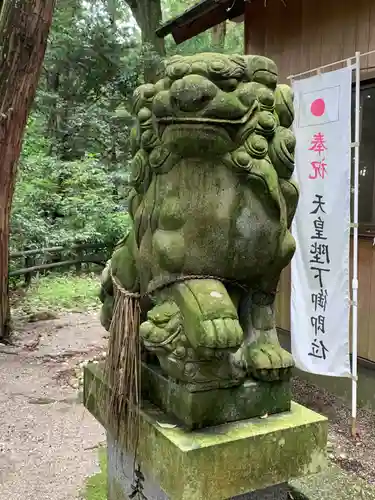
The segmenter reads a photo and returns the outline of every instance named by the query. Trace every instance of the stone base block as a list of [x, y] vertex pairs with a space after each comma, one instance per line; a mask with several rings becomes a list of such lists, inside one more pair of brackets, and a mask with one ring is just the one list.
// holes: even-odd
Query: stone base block
[[[148, 500], [225, 500], [235, 498], [246, 499], [248, 493], [284, 483], [294, 478], [319, 472], [325, 467], [325, 449], [327, 438], [327, 419], [293, 402], [290, 411], [262, 418], [254, 418], [189, 432], [175, 420], [147, 401], [143, 401], [140, 422], [140, 438], [136, 460], [140, 466], [150, 490], [144, 494]], [[134, 457], [130, 456], [109, 438], [109, 461], [108, 465], [109, 487], [109, 500], [127, 500], [131, 495], [131, 486], [134, 482], [133, 471]], [[88, 367], [85, 371], [84, 402], [89, 411], [106, 427], [95, 397], [102, 382], [94, 368]]]
[[[134, 461], [132, 456], [124, 452], [108, 433], [107, 440], [107, 449], [108, 457], [107, 464], [108, 500], [130, 500], [135, 486], [133, 471]], [[269, 487], [260, 491], [257, 491], [230, 498], [230, 500], [290, 500], [290, 489], [288, 485], [284, 484]], [[168, 496], [145, 470], [141, 470], [144, 478], [142, 482], [142, 492], [147, 500], [168, 500], [172, 498]], [[196, 497], [192, 496], [190, 500], [194, 500]]]
[[178, 383], [167, 378], [157, 366], [142, 364], [142, 392], [144, 397], [168, 414], [173, 415], [188, 429], [197, 429], [250, 418], [289, 411], [291, 406], [291, 388], [290, 381], [271, 383], [256, 381], [252, 379], [245, 381], [242, 385], [235, 387], [197, 391], [190, 391], [187, 385]]

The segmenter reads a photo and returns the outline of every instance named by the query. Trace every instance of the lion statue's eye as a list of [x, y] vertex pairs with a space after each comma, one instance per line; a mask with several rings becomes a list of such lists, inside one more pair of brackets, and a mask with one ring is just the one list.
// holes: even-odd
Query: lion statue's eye
[[167, 73], [168, 77], [174, 80], [182, 78], [190, 73], [191, 67], [189, 64], [182, 62], [178, 62], [168, 67]]
[[226, 79], [215, 81], [215, 84], [222, 90], [226, 92], [230, 92], [235, 91], [238, 85], [238, 81], [236, 79], [232, 78], [228, 79]]

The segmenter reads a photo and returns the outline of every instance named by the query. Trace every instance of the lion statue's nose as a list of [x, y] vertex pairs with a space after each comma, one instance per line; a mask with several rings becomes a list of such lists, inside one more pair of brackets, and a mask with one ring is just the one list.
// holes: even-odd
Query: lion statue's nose
[[196, 112], [204, 109], [209, 102], [216, 96], [218, 89], [214, 84], [202, 76], [196, 75], [189, 75], [173, 83], [170, 89], [171, 102], [173, 106], [181, 111], [188, 112]]

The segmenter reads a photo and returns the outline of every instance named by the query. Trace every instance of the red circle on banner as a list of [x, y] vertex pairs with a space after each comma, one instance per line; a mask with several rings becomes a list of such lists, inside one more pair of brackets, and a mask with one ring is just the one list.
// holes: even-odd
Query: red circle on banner
[[317, 117], [319, 117], [323, 115], [325, 111], [325, 103], [323, 99], [319, 98], [312, 102], [310, 109], [312, 114]]

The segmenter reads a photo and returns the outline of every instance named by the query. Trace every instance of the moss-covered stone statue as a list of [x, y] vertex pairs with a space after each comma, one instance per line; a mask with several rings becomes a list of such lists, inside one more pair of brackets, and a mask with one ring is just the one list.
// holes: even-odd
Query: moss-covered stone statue
[[294, 114], [292, 89], [285, 85], [278, 85], [277, 67], [266, 57], [203, 53], [188, 57], [174, 56], [166, 61], [162, 78], [154, 84], [141, 85], [135, 92], [134, 108], [138, 123], [133, 131], [132, 191], [128, 205], [134, 226], [117, 247], [102, 277], [102, 323], [109, 330], [113, 312], [114, 296], [117, 288], [140, 297], [141, 315], [139, 332], [143, 350], [157, 356], [163, 374], [195, 391], [239, 386], [246, 377], [269, 382], [288, 379], [294, 363], [291, 355], [280, 346], [276, 332], [274, 306], [276, 289], [282, 269], [289, 264], [295, 250], [295, 242], [289, 230], [298, 202], [298, 188], [293, 179], [295, 138], [291, 129]]

